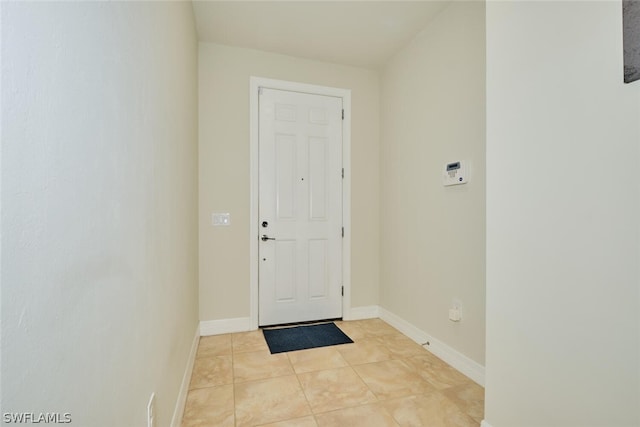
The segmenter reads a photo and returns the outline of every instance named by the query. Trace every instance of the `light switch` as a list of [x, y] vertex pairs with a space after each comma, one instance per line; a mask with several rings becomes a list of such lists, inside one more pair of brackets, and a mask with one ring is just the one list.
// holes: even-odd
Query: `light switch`
[[213, 213], [212, 216], [212, 225], [215, 226], [229, 226], [230, 224], [230, 214], [228, 213]]

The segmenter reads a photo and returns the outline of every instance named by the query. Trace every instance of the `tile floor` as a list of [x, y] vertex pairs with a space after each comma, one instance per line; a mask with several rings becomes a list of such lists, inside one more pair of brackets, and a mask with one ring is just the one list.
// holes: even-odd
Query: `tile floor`
[[183, 427], [201, 426], [230, 427], [260, 426], [265, 427], [368, 427], [405, 426], [420, 427], [479, 426], [483, 417], [484, 389], [381, 320], [372, 319], [336, 323], [355, 343], [272, 355], [269, 351], [261, 331], [202, 337], [199, 344], [183, 420]]

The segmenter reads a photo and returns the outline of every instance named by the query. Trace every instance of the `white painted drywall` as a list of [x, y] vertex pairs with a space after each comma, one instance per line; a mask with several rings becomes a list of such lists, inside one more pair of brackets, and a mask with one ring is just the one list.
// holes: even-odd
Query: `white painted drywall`
[[[485, 111], [484, 4], [480, 2], [459, 2], [451, 5], [432, 20], [427, 27], [384, 68], [381, 78], [381, 264], [381, 306], [480, 364], [484, 366], [485, 306]], [[469, 183], [460, 186], [442, 187], [442, 170], [446, 162], [468, 160], [471, 171]], [[454, 297], [463, 303], [463, 320], [457, 323], [448, 320], [448, 311]]]
[[2, 4], [2, 368], [2, 412], [69, 412], [74, 426], [146, 426], [146, 406], [152, 392], [156, 393], [157, 426], [166, 426], [170, 423], [197, 323], [197, 44], [190, 2], [23, 2]]
[[[199, 53], [199, 94], [200, 136], [199, 140], [200, 250], [200, 319], [204, 321], [249, 317], [249, 296], [249, 78], [253, 76], [350, 89], [352, 98], [351, 172], [352, 180], [352, 279], [352, 306], [378, 305], [379, 226], [378, 217], [379, 193], [378, 173], [379, 155], [379, 81], [377, 72], [364, 69], [338, 65], [247, 49], [200, 42]], [[211, 227], [212, 212], [230, 212], [231, 227]]]
[[640, 210], [640, 84], [623, 85], [622, 18], [621, 2], [489, 2], [487, 6], [487, 308], [486, 421], [494, 427], [580, 427], [595, 426], [624, 427], [640, 425], [640, 246], [639, 242]]

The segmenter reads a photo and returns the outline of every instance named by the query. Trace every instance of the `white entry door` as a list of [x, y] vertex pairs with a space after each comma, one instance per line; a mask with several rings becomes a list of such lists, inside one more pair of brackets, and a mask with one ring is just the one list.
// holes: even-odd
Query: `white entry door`
[[259, 97], [259, 222], [259, 325], [268, 325], [342, 317], [342, 98], [262, 88]]

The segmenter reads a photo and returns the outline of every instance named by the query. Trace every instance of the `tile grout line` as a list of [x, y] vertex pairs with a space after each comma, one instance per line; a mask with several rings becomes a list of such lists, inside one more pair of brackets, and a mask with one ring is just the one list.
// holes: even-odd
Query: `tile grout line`
[[286, 354], [297, 381], [301, 391], [307, 403], [310, 413], [313, 417], [317, 427], [318, 423], [315, 417], [315, 413], [312, 408], [311, 404], [302, 384], [298, 373], [296, 372], [290, 357], [289, 356], [290, 351], [286, 353]]
[[230, 338], [231, 342], [231, 352], [232, 358], [231, 369], [232, 373], [233, 403], [234, 425], [234, 427], [237, 427], [238, 418], [237, 415], [237, 408], [236, 401], [237, 403], [236, 392], [235, 369], [235, 357], [234, 344], [233, 346], [234, 340], [234, 334], [232, 333]]

